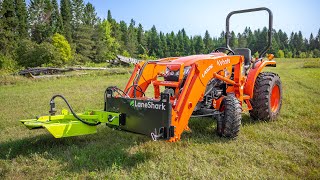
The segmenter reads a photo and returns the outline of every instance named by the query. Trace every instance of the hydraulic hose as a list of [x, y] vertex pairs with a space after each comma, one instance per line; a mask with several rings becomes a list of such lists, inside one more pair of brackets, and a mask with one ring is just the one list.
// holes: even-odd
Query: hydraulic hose
[[90, 126], [96, 126], [102, 123], [100, 122], [92, 123], [84, 120], [79, 117], [74, 111], [71, 106], [68, 102], [64, 96], [57, 94], [59, 95], [55, 95], [51, 98], [50, 103], [50, 109], [49, 113], [53, 116], [56, 111], [55, 108], [55, 104], [54, 99], [57, 97], [59, 97], [64, 100], [64, 101], [67, 105], [69, 109], [75, 118], [82, 122], [83, 123]]
[[[133, 87], [134, 89], [134, 99], [136, 96], [136, 91], [140, 92], [144, 97], [145, 95], [145, 94], [140, 86], [136, 84], [133, 85], [129, 86], [131, 87], [128, 87], [126, 92], [127, 94], [129, 90]], [[139, 89], [137, 89], [138, 86]]]

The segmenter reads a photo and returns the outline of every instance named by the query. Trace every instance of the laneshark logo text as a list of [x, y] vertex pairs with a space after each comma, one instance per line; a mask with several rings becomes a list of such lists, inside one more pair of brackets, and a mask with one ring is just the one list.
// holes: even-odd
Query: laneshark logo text
[[133, 100], [130, 102], [130, 106], [138, 108], [154, 109], [159, 110], [167, 110], [165, 109], [166, 105], [163, 103], [159, 104], [155, 104], [155, 103], [151, 101], [147, 102], [139, 102], [135, 100]]

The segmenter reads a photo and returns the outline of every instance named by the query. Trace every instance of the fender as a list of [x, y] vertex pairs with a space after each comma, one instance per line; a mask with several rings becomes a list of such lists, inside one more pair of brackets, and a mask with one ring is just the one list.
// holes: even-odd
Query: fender
[[253, 68], [250, 70], [248, 75], [246, 81], [244, 88], [244, 94], [249, 95], [251, 100], [252, 97], [253, 99], [253, 94], [255, 82], [257, 77], [261, 71], [262, 71], [265, 66], [270, 65], [276, 65], [276, 62], [274, 61], [260, 61], [256, 63], [255, 64], [255, 68]]

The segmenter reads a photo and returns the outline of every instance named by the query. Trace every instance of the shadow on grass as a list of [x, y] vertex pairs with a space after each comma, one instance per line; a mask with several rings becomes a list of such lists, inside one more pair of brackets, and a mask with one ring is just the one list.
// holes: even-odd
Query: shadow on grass
[[[226, 143], [236, 139], [230, 139], [221, 137], [217, 135], [216, 130], [216, 121], [214, 118], [206, 117], [200, 117], [198, 118], [191, 118], [189, 121], [189, 126], [191, 130], [190, 132], [184, 132], [182, 136], [182, 139], [189, 139], [193, 141], [202, 142], [208, 142], [212, 143], [216, 142], [221, 143]], [[261, 122], [262, 121], [256, 121], [252, 120], [248, 114], [242, 114], [241, 128], [240, 129], [246, 126], [251, 126]]]
[[[55, 139], [50, 134], [40, 135], [28, 138], [16, 140], [9, 140], [6, 142], [0, 144], [0, 160], [12, 160], [18, 157], [22, 157], [28, 159], [34, 156], [38, 156], [45, 159], [58, 161], [65, 166], [64, 170], [71, 172], [91, 171], [102, 170], [109, 170], [115, 167], [120, 167], [129, 170], [139, 164], [143, 163], [149, 159], [151, 159], [155, 156], [152, 151], [145, 149], [131, 148], [152, 140], [149, 137], [127, 132], [114, 130], [107, 128], [98, 128], [99, 132], [96, 134], [84, 136]], [[189, 126], [193, 131], [183, 133], [181, 139], [186, 142], [205, 143], [227, 143], [233, 140], [219, 137], [216, 133], [216, 121], [211, 118], [191, 118], [189, 122]], [[243, 115], [242, 126], [253, 125], [257, 122], [250, 120], [249, 115]]]
[[79, 172], [83, 170], [92, 171], [110, 169], [114, 167], [121, 167], [126, 169], [130, 169], [140, 163], [142, 163], [151, 157], [153, 153], [139, 150], [132, 152], [128, 151], [129, 148], [149, 140], [150, 139], [143, 136], [125, 132], [114, 131], [110, 129], [99, 133], [98, 134], [85, 136], [73, 137], [58, 139], [53, 138], [50, 134], [17, 140], [9, 141], [4, 143], [0, 143], [0, 160], [11, 160], [20, 156], [30, 157], [35, 155], [39, 155], [43, 158], [57, 160], [66, 165], [65, 170]]
[[249, 114], [242, 114], [242, 120], [241, 122], [242, 126], [248, 126], [261, 123], [261, 122], [265, 122], [266, 121], [255, 120], [251, 119]]

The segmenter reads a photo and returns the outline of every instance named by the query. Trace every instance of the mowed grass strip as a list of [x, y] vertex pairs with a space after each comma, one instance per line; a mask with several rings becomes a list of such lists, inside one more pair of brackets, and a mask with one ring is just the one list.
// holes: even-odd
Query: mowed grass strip
[[[255, 122], [250, 119], [247, 113], [243, 113], [243, 120], [239, 136], [235, 141], [217, 137], [215, 133], [216, 122], [209, 118], [191, 118], [189, 125], [192, 131], [184, 133], [180, 142], [170, 143], [163, 141], [152, 142], [150, 137], [119, 131], [100, 125], [97, 134], [59, 139], [54, 139], [46, 130], [28, 130], [17, 120], [33, 118], [37, 115], [48, 113], [49, 108], [49, 100], [53, 94], [63, 94], [78, 113], [88, 109], [103, 109], [103, 94], [106, 87], [114, 85], [124, 88], [130, 74], [107, 76], [87, 76], [38, 80], [29, 80], [17, 78], [14, 83], [0, 86], [0, 179], [36, 179], [51, 178], [55, 179], [74, 178], [141, 179], [212, 179], [225, 178], [236, 179], [240, 178], [287, 179], [320, 179], [320, 68], [310, 68], [310, 64], [319, 63], [319, 59], [284, 59], [278, 61], [277, 68], [266, 68], [265, 71], [273, 71], [280, 75], [283, 86], [283, 104], [279, 120], [272, 122]], [[57, 100], [57, 105], [59, 109], [67, 107], [62, 101]]]

